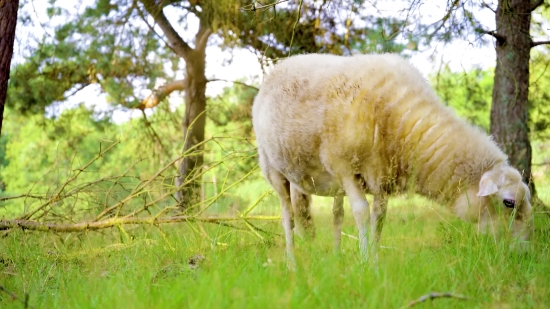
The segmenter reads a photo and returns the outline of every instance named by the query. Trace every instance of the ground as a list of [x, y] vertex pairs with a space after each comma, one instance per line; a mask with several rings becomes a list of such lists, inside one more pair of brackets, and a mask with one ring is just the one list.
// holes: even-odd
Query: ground
[[429, 292], [451, 292], [465, 296], [469, 299], [437, 299], [419, 304], [415, 308], [544, 308], [550, 303], [549, 217], [540, 211], [536, 215], [537, 231], [525, 252], [511, 250], [508, 243], [477, 236], [472, 226], [457, 219], [439, 206], [418, 198], [402, 197], [391, 200], [383, 238], [378, 273], [359, 262], [355, 227], [348, 205], [344, 230], [343, 251], [339, 256], [332, 252], [332, 220], [327, 205], [314, 208], [318, 235], [313, 243], [297, 240], [296, 250], [298, 269], [295, 273], [287, 271], [284, 256], [284, 242], [280, 223], [255, 223], [267, 232], [254, 233], [211, 224], [184, 223], [157, 227], [151, 226], [125, 227], [124, 231], [115, 228], [98, 232], [55, 234], [13, 230], [0, 240], [0, 286], [17, 295], [17, 300], [0, 291], [0, 308], [22, 308], [27, 294], [29, 308], [400, 308]]

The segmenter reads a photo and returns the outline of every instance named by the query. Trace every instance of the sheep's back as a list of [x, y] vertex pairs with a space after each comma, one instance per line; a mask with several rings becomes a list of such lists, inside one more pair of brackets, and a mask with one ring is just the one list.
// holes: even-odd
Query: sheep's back
[[[298, 179], [314, 170], [324, 169], [333, 175], [361, 174], [371, 191], [386, 190], [402, 186], [411, 176], [428, 193], [441, 191], [447, 182], [456, 181], [457, 173], [471, 173], [472, 165], [481, 160], [489, 162], [497, 157], [501, 159], [503, 155], [487, 136], [454, 115], [452, 111], [441, 103], [421, 73], [404, 59], [396, 55], [384, 54], [347, 57], [327, 55], [306, 55], [291, 57], [278, 64], [265, 80], [253, 106], [253, 121], [259, 147], [263, 148], [269, 159], [285, 176]], [[479, 148], [459, 147], [461, 138], [467, 138]]]

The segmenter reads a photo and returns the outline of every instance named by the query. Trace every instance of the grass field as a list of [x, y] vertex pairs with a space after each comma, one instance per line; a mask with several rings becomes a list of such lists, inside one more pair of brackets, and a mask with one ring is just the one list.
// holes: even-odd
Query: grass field
[[[509, 249], [508, 243], [496, 243], [491, 238], [477, 236], [472, 226], [457, 219], [440, 207], [419, 199], [396, 198], [391, 201], [382, 241], [378, 274], [358, 261], [357, 239], [343, 236], [342, 254], [337, 256], [332, 253], [332, 220], [327, 207], [315, 207], [317, 237], [312, 244], [297, 238], [296, 251], [298, 270], [294, 273], [287, 271], [284, 256], [284, 244], [280, 222], [255, 223], [268, 233], [258, 232], [264, 240], [252, 233], [218, 225], [189, 223], [163, 226], [162, 230], [151, 226], [126, 227], [125, 233], [115, 228], [98, 232], [60, 234], [14, 231], [0, 239], [0, 286], [16, 295], [16, 300], [5, 291], [0, 291], [0, 308], [24, 308], [26, 296], [28, 308], [402, 308], [411, 301], [431, 292], [451, 292], [467, 296], [468, 300], [441, 298], [418, 304], [414, 308], [547, 308], [550, 303], [550, 226], [546, 214], [536, 214], [537, 230], [526, 252], [519, 253]], [[344, 233], [355, 236], [357, 232], [347, 206]]]

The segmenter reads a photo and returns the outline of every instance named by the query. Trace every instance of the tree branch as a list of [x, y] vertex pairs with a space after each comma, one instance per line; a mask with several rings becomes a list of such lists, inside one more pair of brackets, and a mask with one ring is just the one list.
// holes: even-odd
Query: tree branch
[[0, 230], [5, 230], [17, 228], [40, 231], [63, 232], [75, 232], [92, 230], [96, 230], [129, 224], [147, 224], [152, 225], [182, 222], [200, 222], [215, 223], [235, 221], [258, 220], [280, 220], [280, 216], [272, 216], [254, 215], [256, 216], [238, 217], [207, 217], [187, 216], [159, 217], [155, 216], [151, 217], [118, 217], [107, 219], [100, 221], [90, 221], [71, 224], [61, 224], [43, 222], [39, 222], [32, 220], [0, 220]]
[[195, 38], [195, 50], [199, 51], [203, 53], [204, 53], [208, 40], [208, 39], [212, 33], [212, 31], [209, 27], [205, 26], [204, 27], [202, 21], [200, 25], [200, 26]]
[[136, 108], [142, 110], [148, 108], [152, 108], [158, 105], [159, 103], [173, 92], [176, 91], [181, 91], [185, 90], [185, 80], [178, 80], [168, 83], [161, 87], [153, 91], [151, 95], [150, 95], [139, 104]]
[[241, 85], [245, 87], [253, 89], [257, 91], [259, 91], [259, 88], [256, 87], [245, 83], [244, 82], [236, 81], [227, 80], [223, 79], [219, 79], [215, 78], [216, 79], [208, 79], [207, 82], [214, 82], [219, 81], [228, 82]]
[[482, 6], [489, 9], [490, 10], [494, 13], [496, 14], [496, 10], [489, 6], [489, 4], [488, 4], [483, 1], [482, 2]]
[[497, 31], [491, 30], [492, 31], [484, 30], [480, 29], [479, 32], [482, 34], [488, 34], [492, 36], [501, 44], [503, 44], [506, 40], [506, 38], [504, 36], [497, 33], [495, 32]]
[[545, 2], [543, 1], [545, 0], [538, 0], [537, 2], [533, 3], [529, 11], [529, 13], [533, 12], [536, 9]]
[[540, 45], [550, 44], [550, 41], [537, 41], [535, 42], [531, 42], [531, 47], [534, 47]]
[[407, 306], [403, 307], [404, 308], [410, 308], [416, 305], [424, 302], [428, 300], [432, 300], [438, 298], [454, 298], [464, 300], [468, 300], [468, 297], [462, 295], [450, 293], [449, 292], [443, 293], [436, 292], [432, 292], [423, 296], [416, 300], [410, 302]]
[[[161, 87], [153, 91], [154, 92], [145, 99], [137, 106], [135, 108], [142, 110], [148, 108], [152, 108], [156, 106], [174, 91], [185, 91], [185, 80], [177, 80], [172, 82], [168, 83]], [[229, 82], [235, 84], [241, 85], [254, 90], [259, 91], [259, 88], [239, 81], [233, 81], [222, 79], [210, 79], [206, 82], [214, 82], [218, 81]]]
[[156, 5], [154, 0], [140, 0], [143, 4], [146, 10], [153, 18], [157, 24], [161, 29], [167, 38], [176, 54], [182, 58], [186, 58], [192, 49], [182, 38], [172, 26], [166, 17], [163, 12], [162, 7]]

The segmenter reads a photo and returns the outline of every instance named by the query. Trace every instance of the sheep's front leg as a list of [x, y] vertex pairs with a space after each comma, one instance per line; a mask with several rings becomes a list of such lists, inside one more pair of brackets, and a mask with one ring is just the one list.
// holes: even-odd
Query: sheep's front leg
[[370, 213], [369, 212], [369, 206], [364, 193], [360, 185], [357, 181], [355, 177], [351, 176], [352, 177], [346, 177], [342, 179], [342, 184], [351, 205], [353, 215], [359, 231], [359, 244], [361, 256], [363, 261], [366, 261], [368, 257], [368, 229]]
[[339, 254], [341, 245], [342, 226], [344, 217], [343, 198], [343, 192], [338, 194], [334, 197], [333, 206], [333, 214], [334, 236], [334, 252]]
[[371, 229], [371, 234], [374, 235], [374, 242], [371, 247], [373, 251], [373, 255], [376, 263], [378, 262], [378, 253], [380, 238], [386, 215], [388, 199], [387, 195], [383, 194], [377, 194], [374, 196], [374, 200], [370, 219]]

